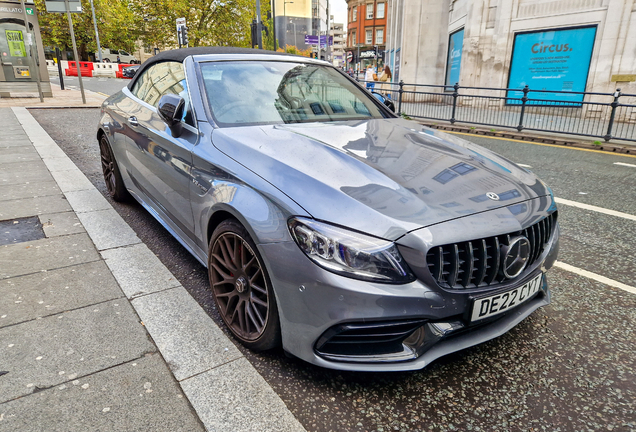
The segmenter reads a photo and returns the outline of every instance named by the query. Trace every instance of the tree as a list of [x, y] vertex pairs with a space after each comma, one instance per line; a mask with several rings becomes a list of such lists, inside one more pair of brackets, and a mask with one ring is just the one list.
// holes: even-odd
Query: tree
[[[128, 6], [128, 0], [94, 0], [96, 19], [100, 37], [100, 42], [103, 47], [133, 51], [135, 42], [139, 37], [141, 20]], [[43, 42], [44, 46], [57, 46], [67, 51], [72, 45], [66, 13], [47, 13], [44, 0], [34, 0], [36, 4]], [[79, 56], [83, 60], [88, 60], [88, 52], [96, 52], [97, 48], [94, 28], [89, 0], [82, 0], [83, 13], [71, 13]]]
[[144, 18], [143, 29], [141, 37], [146, 44], [163, 47], [168, 46], [176, 47], [177, 43], [175, 24], [176, 19], [182, 17], [186, 18], [189, 36], [189, 45], [194, 47], [199, 46], [229, 46], [246, 47], [250, 46], [250, 24], [255, 12], [254, 0], [131, 0], [131, 8]]

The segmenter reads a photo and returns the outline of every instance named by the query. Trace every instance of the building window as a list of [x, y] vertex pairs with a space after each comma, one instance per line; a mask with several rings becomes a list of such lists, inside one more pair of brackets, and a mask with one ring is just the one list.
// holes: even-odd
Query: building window
[[383, 35], [384, 37], [384, 29], [376, 29], [376, 37], [375, 44], [384, 44]]
[[373, 3], [367, 3], [366, 8], [366, 18], [369, 19], [373, 19], [373, 15], [374, 11]]
[[366, 39], [365, 43], [368, 45], [374, 44], [373, 43], [373, 36], [372, 31], [373, 30], [370, 29], [366, 30]]
[[385, 18], [385, 3], [378, 3], [377, 6], [377, 10], [376, 17], [377, 19], [381, 19]]
[[354, 29], [351, 34], [351, 42], [350, 46], [354, 46], [357, 42], [356, 37], [356, 32]]
[[354, 7], [352, 10], [352, 21], [355, 22], [357, 21], [357, 7]]

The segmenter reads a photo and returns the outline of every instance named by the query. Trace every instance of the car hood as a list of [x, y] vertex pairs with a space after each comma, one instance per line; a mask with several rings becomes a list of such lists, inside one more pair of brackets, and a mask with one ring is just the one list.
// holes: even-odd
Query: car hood
[[[216, 129], [212, 137], [214, 145], [220, 150], [271, 183], [301, 206], [313, 217], [394, 241], [409, 231], [465, 216], [515, 204], [537, 197], [549, 195], [550, 191], [535, 175], [490, 151], [452, 135], [433, 130], [403, 119], [378, 119], [378, 120], [240, 127]], [[488, 192], [498, 194], [498, 202], [487, 197]]]

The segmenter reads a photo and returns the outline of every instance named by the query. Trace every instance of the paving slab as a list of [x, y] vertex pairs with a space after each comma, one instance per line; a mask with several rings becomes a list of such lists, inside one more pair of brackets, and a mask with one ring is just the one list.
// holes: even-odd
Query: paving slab
[[50, 238], [60, 236], [85, 232], [83, 227], [77, 216], [73, 211], [60, 213], [38, 215], [38, 216], [43, 227], [46, 237]]
[[22, 398], [0, 405], [0, 429], [8, 431], [35, 432], [135, 431], [172, 432], [196, 432], [205, 430], [192, 410], [188, 402], [158, 354], [152, 354], [104, 371], [70, 381], [33, 395], [28, 398]]
[[0, 279], [25, 275], [99, 260], [100, 257], [88, 235], [83, 233], [10, 245], [0, 246]]
[[156, 347], [152, 344], [129, 303], [124, 298], [86, 307], [0, 329], [0, 363], [7, 374], [0, 376], [0, 403], [10, 400], [81, 377], [139, 358], [147, 353], [156, 352]]
[[133, 298], [142, 295], [160, 291], [180, 286], [180, 284], [174, 276], [145, 244], [140, 243], [135, 245], [103, 251], [101, 254], [118, 282], [121, 288], [128, 298]]
[[244, 357], [181, 382], [181, 386], [209, 432], [223, 432], [227, 431], [240, 432], [251, 432], [255, 431], [264, 432], [280, 432], [305, 431], [303, 427], [289, 411], [279, 397]]
[[40, 157], [36, 150], [32, 147], [27, 146], [15, 147], [2, 148], [0, 143], [0, 160], [3, 164], [8, 163], [39, 161]]
[[75, 212], [80, 213], [102, 210], [107, 210], [113, 208], [110, 204], [96, 188], [86, 190], [69, 192], [68, 191], [65, 195]]
[[25, 137], [18, 135], [13, 136], [5, 137], [0, 142], [0, 148], [8, 149], [18, 147], [29, 147], [33, 144]]
[[108, 249], [140, 243], [141, 242], [134, 232], [115, 210], [111, 209], [84, 213], [79, 213], [78, 216], [84, 227], [90, 236], [98, 250], [102, 251]]
[[62, 192], [54, 181], [45, 181], [43, 182], [36, 182], [23, 184], [9, 185], [0, 185], [0, 202], [25, 198], [30, 198], [42, 196], [58, 195]]
[[0, 220], [4, 220], [44, 214], [47, 213], [58, 213], [72, 210], [71, 206], [62, 194], [30, 198], [25, 198], [8, 201], [3, 201], [0, 210]]
[[109, 270], [102, 260], [90, 263], [18, 277], [0, 280], [0, 305], [5, 305], [0, 307], [0, 328], [10, 325], [56, 314], [66, 311], [81, 308], [89, 305], [123, 297], [123, 294]]
[[50, 181], [52, 180], [51, 174], [42, 161], [33, 161], [28, 163], [23, 163], [17, 164], [13, 163], [1, 165], [2, 169], [0, 171], [0, 185], [8, 185], [29, 183], [33, 182]]
[[176, 378], [180, 381], [242, 357], [241, 353], [222, 331], [183, 287], [179, 287], [157, 293], [143, 296], [131, 301], [134, 307]]

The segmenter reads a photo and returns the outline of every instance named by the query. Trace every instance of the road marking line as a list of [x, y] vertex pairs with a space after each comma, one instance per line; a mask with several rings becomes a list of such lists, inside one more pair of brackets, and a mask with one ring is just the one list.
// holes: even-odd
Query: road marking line
[[556, 261], [554, 266], [562, 269], [596, 281], [631, 293], [636, 295], [636, 288], [594, 273], [570, 265], [559, 261]]
[[517, 163], [518, 166], [526, 168], [532, 168], [532, 166], [524, 164]]
[[584, 149], [571, 146], [541, 143], [513, 139], [500, 137], [496, 137], [484, 135], [478, 135], [471, 133], [466, 133], [450, 131], [440, 131], [443, 132], [460, 135], [473, 136], [490, 139], [507, 141], [543, 146], [553, 147], [557, 148], [574, 150], [588, 152], [598, 153], [608, 155], [633, 158], [636, 158], [636, 155], [629, 154], [625, 154], [589, 149]]
[[555, 201], [557, 204], [561, 204], [575, 207], [583, 209], [597, 212], [613, 216], [624, 218], [629, 220], [636, 221], [636, 216], [629, 214], [586, 204], [555, 197]]
[[109, 95], [101, 92], [95, 92], [97, 93], [104, 96], [109, 97]]
[[636, 168], [636, 165], [632, 164], [623, 163], [619, 162], [615, 162], [614, 165], [626, 166], [627, 167], [632, 167]]

